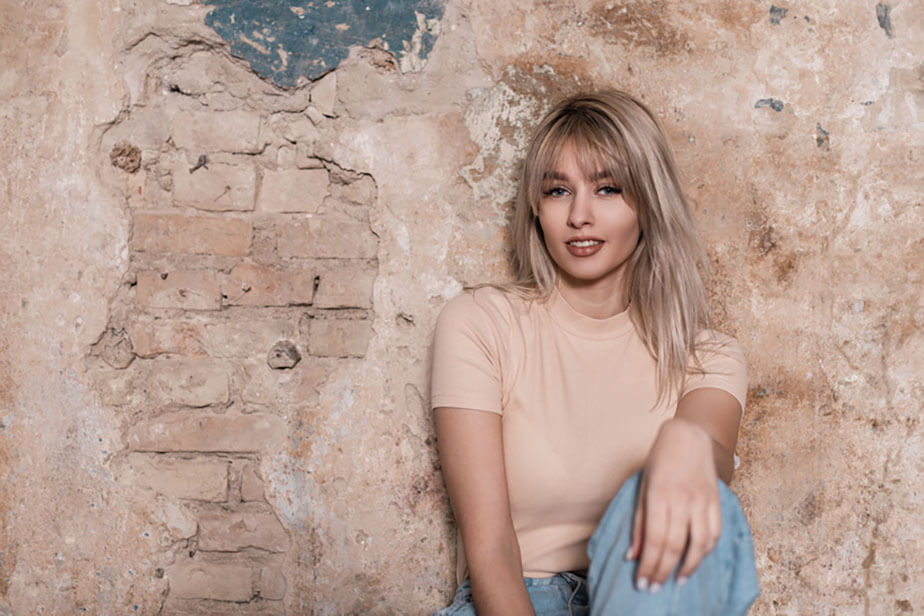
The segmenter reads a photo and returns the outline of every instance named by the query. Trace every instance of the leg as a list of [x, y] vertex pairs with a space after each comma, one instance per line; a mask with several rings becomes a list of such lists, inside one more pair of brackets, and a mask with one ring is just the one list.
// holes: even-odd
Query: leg
[[745, 614], [759, 592], [750, 531], [737, 498], [724, 483], [719, 482], [722, 517], [722, 532], [716, 547], [703, 560], [684, 586], [678, 588], [673, 575], [656, 595], [638, 591], [634, 587], [635, 562], [625, 561], [625, 555], [630, 545], [633, 518], [641, 474], [636, 472], [623, 486], [611, 502], [588, 546], [588, 554], [591, 560], [588, 577], [592, 616], [605, 614], [688, 615], [736, 616]]

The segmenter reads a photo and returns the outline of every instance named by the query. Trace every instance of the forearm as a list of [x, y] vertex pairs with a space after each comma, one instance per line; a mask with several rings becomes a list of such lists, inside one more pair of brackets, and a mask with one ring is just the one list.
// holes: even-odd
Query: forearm
[[715, 464], [715, 469], [718, 477], [727, 484], [731, 481], [734, 471], [734, 459], [733, 452], [729, 452], [725, 447], [714, 438], [707, 428], [693, 418], [678, 416], [669, 421], [682, 421], [690, 423], [703, 430], [710, 439], [712, 446], [713, 460]]
[[737, 400], [726, 391], [712, 388], [702, 388], [690, 392], [683, 396], [679, 402], [673, 421], [683, 421], [698, 427], [710, 439], [716, 473], [726, 484], [731, 481], [734, 470], [734, 451], [740, 419], [741, 407]]
[[534, 612], [523, 579], [519, 548], [515, 536], [510, 536], [512, 540], [502, 541], [495, 547], [478, 551], [467, 552], [473, 598], [478, 616], [533, 616]]

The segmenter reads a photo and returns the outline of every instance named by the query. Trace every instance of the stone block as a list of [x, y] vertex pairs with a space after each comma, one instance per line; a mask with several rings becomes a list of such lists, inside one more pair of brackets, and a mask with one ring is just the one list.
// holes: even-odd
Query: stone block
[[174, 308], [188, 310], [217, 310], [221, 308], [221, 291], [218, 277], [215, 271], [209, 270], [168, 271], [142, 271], [137, 274], [137, 284], [135, 288], [135, 300], [139, 305], [151, 308]]
[[311, 91], [311, 101], [320, 112], [329, 117], [334, 117], [335, 113], [334, 109], [336, 104], [337, 82], [337, 76], [335, 71], [331, 71], [315, 83]]
[[245, 564], [208, 562], [191, 559], [184, 559], [177, 562], [168, 572], [170, 596], [182, 599], [207, 599], [242, 602], [250, 600], [253, 595], [253, 586], [251, 568]]
[[287, 583], [281, 567], [266, 566], [261, 568], [257, 584], [257, 590], [260, 596], [269, 600], [280, 600], [284, 599]]
[[372, 232], [369, 224], [332, 216], [317, 216], [309, 219], [282, 225], [278, 228], [277, 251], [281, 257], [329, 258], [375, 258], [379, 239]]
[[138, 375], [136, 386], [144, 392], [147, 402], [154, 404], [178, 404], [195, 407], [202, 407], [214, 404], [226, 404], [230, 398], [229, 366], [224, 361], [211, 359], [172, 358], [145, 361], [142, 373]]
[[221, 502], [227, 500], [228, 470], [227, 463], [219, 460], [205, 459], [177, 459], [158, 455], [132, 454], [128, 460], [120, 479], [126, 484], [153, 490], [169, 498]]
[[248, 221], [239, 219], [207, 216], [190, 216], [175, 214], [140, 213], [135, 215], [132, 240], [132, 249], [142, 252], [197, 254], [210, 254], [232, 256], [245, 255], [250, 249], [253, 233], [252, 224]]
[[228, 277], [224, 280], [222, 292], [228, 305], [256, 306], [274, 306], [309, 305], [313, 302], [315, 290], [315, 278], [318, 274], [316, 269], [273, 268], [254, 264], [240, 264], [234, 268]]
[[331, 189], [332, 196], [338, 199], [361, 205], [372, 205], [375, 200], [377, 192], [377, 188], [372, 176], [364, 175], [355, 181], [344, 184], [332, 184]]
[[273, 601], [260, 598], [244, 603], [195, 599], [179, 599], [173, 596], [168, 596], [157, 616], [286, 616], [284, 605], [282, 601]]
[[211, 211], [246, 211], [254, 209], [256, 188], [256, 169], [251, 162], [242, 162], [236, 165], [212, 162], [190, 173], [191, 166], [181, 161], [174, 166], [172, 175], [175, 204]]
[[289, 536], [274, 514], [267, 512], [233, 512], [222, 511], [202, 513], [199, 518], [199, 549], [206, 551], [233, 552], [249, 548], [255, 548], [278, 553], [285, 552], [289, 546]]
[[277, 406], [298, 404], [309, 406], [316, 404], [318, 397], [317, 389], [323, 382], [326, 377], [326, 372], [318, 362], [303, 360], [291, 370], [274, 370], [269, 367], [264, 359], [253, 359], [245, 364], [246, 379], [242, 392], [242, 400], [247, 403]]
[[255, 153], [262, 151], [264, 144], [260, 137], [260, 129], [261, 119], [259, 115], [246, 111], [234, 110], [232, 111], [179, 111], [173, 118], [171, 135], [174, 143], [178, 148], [185, 149], [194, 154], [214, 152]]
[[288, 169], [290, 170], [265, 171], [257, 202], [259, 210], [267, 212], [315, 212], [328, 195], [330, 182], [328, 173], [326, 169]]
[[377, 265], [373, 262], [362, 260], [344, 260], [331, 261], [323, 265], [319, 274], [320, 278], [314, 300], [314, 306], [320, 308], [368, 308], [372, 306], [372, 294], [374, 283], [377, 273]]
[[314, 318], [309, 321], [308, 328], [308, 352], [312, 355], [330, 357], [360, 357], [364, 356], [373, 333], [371, 320], [361, 319], [354, 320], [338, 319], [326, 319]]
[[256, 466], [252, 463], [246, 463], [241, 472], [241, 499], [246, 502], [255, 501], [265, 501], [265, 492], [263, 483], [257, 473]]
[[217, 452], [261, 452], [273, 449], [286, 439], [287, 430], [285, 421], [278, 416], [260, 413], [246, 414], [231, 413], [219, 415], [185, 411], [165, 415], [135, 425], [128, 432], [127, 441], [129, 448], [138, 451], [177, 452], [184, 451]]

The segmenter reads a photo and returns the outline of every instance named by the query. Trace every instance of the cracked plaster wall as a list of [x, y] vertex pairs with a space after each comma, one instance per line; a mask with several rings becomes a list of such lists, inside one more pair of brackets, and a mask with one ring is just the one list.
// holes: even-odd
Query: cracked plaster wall
[[924, 478], [922, 434], [922, 159], [924, 155], [924, 10], [915, 2], [549, 2], [514, 5], [473, 0], [447, 3], [430, 55], [404, 65], [383, 49], [355, 47], [328, 77], [283, 90], [256, 75], [205, 22], [209, 8], [193, 2], [15, 2], [3, 1], [0, 119], [5, 290], [0, 318], [0, 613], [286, 614], [424, 614], [447, 602], [452, 590], [453, 531], [439, 477], [427, 407], [427, 344], [437, 311], [463, 285], [505, 277], [505, 226], [517, 163], [530, 125], [553, 97], [583, 88], [615, 85], [640, 95], [663, 118], [675, 146], [710, 259], [709, 285], [718, 322], [749, 349], [752, 385], [738, 452], [743, 462], [734, 483], [752, 522], [763, 589], [755, 614], [888, 614], [924, 612], [924, 528], [918, 523]]

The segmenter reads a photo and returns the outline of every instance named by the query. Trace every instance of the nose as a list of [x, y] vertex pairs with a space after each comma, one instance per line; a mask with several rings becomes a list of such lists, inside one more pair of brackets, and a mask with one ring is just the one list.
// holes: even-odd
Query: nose
[[573, 228], [578, 229], [593, 223], [592, 201], [591, 196], [585, 191], [578, 191], [575, 195], [570, 205], [568, 220], [568, 225]]

